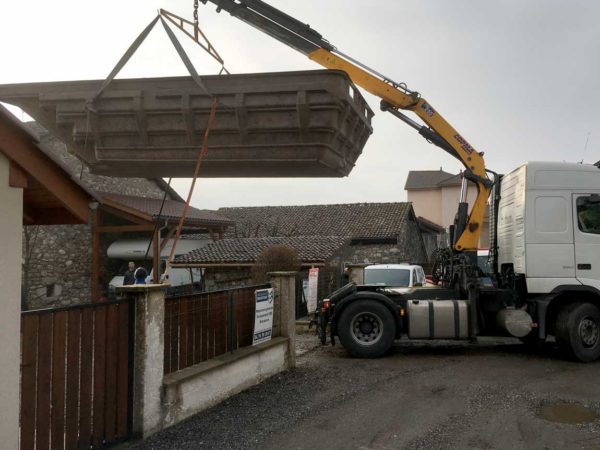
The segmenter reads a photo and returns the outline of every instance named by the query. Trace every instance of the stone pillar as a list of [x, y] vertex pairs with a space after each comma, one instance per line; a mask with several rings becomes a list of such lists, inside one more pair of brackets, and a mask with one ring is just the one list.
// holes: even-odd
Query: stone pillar
[[2, 347], [0, 362], [0, 440], [2, 448], [11, 449], [17, 449], [19, 436], [20, 348], [21, 277], [22, 247], [23, 195], [22, 189], [9, 187], [9, 161], [0, 152], [0, 203], [2, 212], [0, 216], [0, 290], [2, 297], [0, 304], [0, 340]]
[[267, 275], [269, 275], [271, 284], [274, 289], [275, 293], [274, 328], [278, 323], [280, 335], [288, 338], [288, 368], [295, 367], [295, 332], [296, 328], [295, 323], [295, 280], [296, 272], [272, 272]]
[[133, 434], [139, 437], [145, 438], [161, 429], [163, 421], [161, 392], [162, 394], [164, 359], [164, 316], [165, 302], [163, 285], [134, 285], [117, 288], [117, 292], [127, 294], [135, 297], [135, 326], [133, 398]]

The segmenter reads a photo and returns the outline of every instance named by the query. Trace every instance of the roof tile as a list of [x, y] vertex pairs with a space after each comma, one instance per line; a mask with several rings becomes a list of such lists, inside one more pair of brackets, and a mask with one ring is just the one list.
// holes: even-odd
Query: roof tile
[[404, 190], [417, 189], [429, 189], [438, 188], [440, 183], [456, 176], [456, 175], [440, 170], [426, 170], [422, 171], [409, 171]]
[[412, 207], [410, 203], [404, 202], [394, 203], [367, 203], [320, 205], [219, 208], [218, 213], [236, 222], [236, 226], [228, 230], [227, 237], [309, 236], [347, 236], [353, 238], [384, 238], [397, 236], [401, 230], [403, 224], [409, 216]]
[[305, 263], [313, 263], [324, 262], [342, 247], [349, 242], [349, 238], [333, 236], [296, 236], [292, 237], [276, 237], [244, 238], [224, 239], [213, 243], [176, 258], [173, 264], [229, 264], [233, 263], [244, 264], [253, 264], [263, 250], [274, 245], [282, 245], [290, 247], [296, 250], [301, 261]]
[[[168, 219], [179, 220], [183, 212], [184, 203], [172, 200], [166, 200], [161, 212], [162, 199], [156, 199], [109, 193], [99, 193], [103, 200], [108, 200], [129, 208], [134, 209], [152, 217], [153, 221], [159, 218], [159, 212], [161, 218]], [[206, 210], [201, 210], [190, 206], [187, 214], [185, 223], [189, 225], [195, 224], [202, 225], [231, 225], [233, 221], [214, 211]]]

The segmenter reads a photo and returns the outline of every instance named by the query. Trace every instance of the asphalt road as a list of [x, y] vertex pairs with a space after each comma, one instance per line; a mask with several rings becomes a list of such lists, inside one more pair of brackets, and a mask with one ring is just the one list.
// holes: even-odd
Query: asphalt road
[[295, 369], [274, 377], [183, 423], [162, 432], [136, 447], [142, 449], [190, 449], [194, 448], [226, 449], [468, 449], [600, 449], [600, 363], [583, 364], [562, 360], [556, 349], [549, 346], [539, 354], [528, 351], [524, 346], [511, 340], [482, 340], [478, 344], [436, 343], [405, 343], [397, 345], [389, 355], [377, 360], [352, 360], [341, 347], [318, 347], [306, 352], [312, 345], [314, 336], [301, 336], [299, 347], [304, 351]]

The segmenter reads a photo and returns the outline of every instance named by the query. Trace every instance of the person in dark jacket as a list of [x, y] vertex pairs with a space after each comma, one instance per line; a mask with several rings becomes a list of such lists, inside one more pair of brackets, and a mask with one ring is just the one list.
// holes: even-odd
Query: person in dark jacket
[[123, 285], [131, 285], [135, 284], [135, 278], [134, 274], [135, 270], [135, 265], [133, 261], [128, 262], [128, 269], [125, 273], [124, 276]]

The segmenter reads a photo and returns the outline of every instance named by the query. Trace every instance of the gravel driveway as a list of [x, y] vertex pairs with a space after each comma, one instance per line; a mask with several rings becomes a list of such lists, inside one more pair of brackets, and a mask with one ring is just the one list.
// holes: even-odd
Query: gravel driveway
[[312, 349], [314, 336], [300, 334], [298, 347], [304, 352], [298, 359], [297, 368], [277, 376], [135, 446], [139, 449], [394, 449], [398, 448], [417, 449], [600, 449], [600, 367], [598, 363], [585, 365], [561, 359], [550, 345], [540, 354], [531, 353], [513, 340], [482, 340], [477, 344], [443, 342], [434, 344], [404, 343], [395, 346], [390, 355], [377, 360], [350, 359], [341, 347], [319, 347]]

